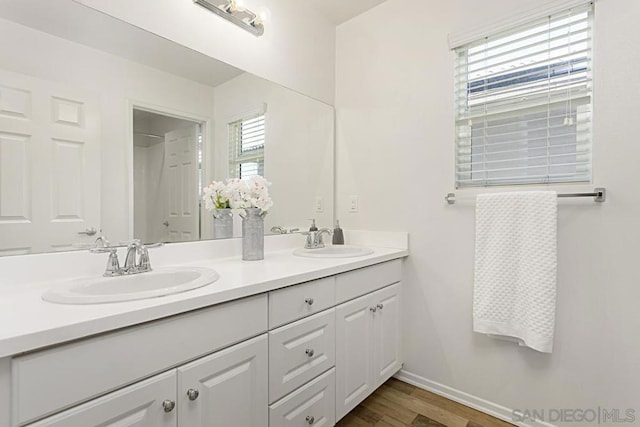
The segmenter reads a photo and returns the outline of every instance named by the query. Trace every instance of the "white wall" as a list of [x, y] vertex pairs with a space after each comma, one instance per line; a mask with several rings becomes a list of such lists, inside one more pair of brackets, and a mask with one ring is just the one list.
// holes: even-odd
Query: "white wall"
[[323, 16], [312, 9], [310, 5], [298, 0], [245, 0], [246, 6], [255, 12], [264, 7], [270, 11], [270, 19], [265, 25], [264, 36], [257, 37], [188, 0], [135, 0], [77, 0], [82, 3], [137, 26], [234, 66], [324, 101], [333, 104], [334, 92], [335, 27]]
[[[640, 201], [637, 176], [640, 147], [636, 140], [636, 117], [640, 107], [640, 82], [637, 69], [640, 64], [640, 28], [637, 23], [640, 5], [636, 0], [603, 0], [596, 3], [595, 36], [594, 185], [608, 187], [608, 201], [600, 206], [586, 199], [559, 201], [559, 260], [557, 320], [554, 353], [547, 355], [472, 333], [472, 292], [474, 248], [474, 202], [461, 202], [449, 207], [442, 198], [454, 188], [453, 57], [448, 49], [447, 34], [496, 20], [533, 6], [531, 2], [506, 0], [460, 0], [434, 3], [418, 0], [390, 0], [337, 28], [336, 77], [337, 139], [337, 212], [345, 228], [410, 231], [411, 254], [405, 265], [405, 304], [406, 370], [421, 377], [511, 408], [636, 408], [636, 416], [640, 416], [640, 347], [639, 332], [640, 271], [636, 268], [640, 238]], [[348, 195], [359, 194], [360, 213], [348, 214]], [[558, 190], [590, 190], [593, 186], [553, 187]], [[457, 191], [462, 196], [473, 191]]]
[[128, 138], [128, 100], [182, 112], [199, 117], [212, 117], [214, 109], [214, 92], [212, 88], [148, 67], [31, 29], [6, 20], [0, 20], [0, 68], [84, 89], [100, 98], [102, 134], [101, 168], [103, 175], [100, 191], [102, 195], [101, 218], [103, 231], [112, 242], [128, 239], [130, 235], [129, 224], [129, 176], [128, 153], [131, 149], [131, 142]]
[[[332, 107], [286, 88], [250, 74], [245, 73], [215, 88], [214, 138], [216, 142], [215, 174], [208, 179], [222, 179], [228, 176], [228, 124], [266, 105], [265, 140], [265, 176], [272, 184], [269, 190], [275, 204], [265, 219], [265, 232], [275, 225], [290, 227], [308, 228], [308, 218], [316, 218], [319, 227], [330, 227], [333, 216], [334, 111]], [[316, 212], [314, 202], [316, 197], [323, 197], [324, 209], [322, 213]]]

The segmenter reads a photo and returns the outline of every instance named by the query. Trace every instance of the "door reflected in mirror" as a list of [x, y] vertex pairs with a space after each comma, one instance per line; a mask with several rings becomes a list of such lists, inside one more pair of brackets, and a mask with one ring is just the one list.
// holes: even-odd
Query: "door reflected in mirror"
[[144, 242], [177, 242], [198, 240], [200, 236], [200, 204], [202, 183], [203, 133], [204, 123], [134, 108], [133, 115], [134, 210], [134, 236]]

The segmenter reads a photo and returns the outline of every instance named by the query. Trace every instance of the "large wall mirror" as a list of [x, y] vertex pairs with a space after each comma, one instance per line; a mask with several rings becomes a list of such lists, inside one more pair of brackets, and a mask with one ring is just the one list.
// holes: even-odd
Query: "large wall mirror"
[[[63, 251], [90, 247], [101, 233], [114, 244], [134, 238], [149, 242], [174, 242], [213, 238], [212, 214], [204, 209], [201, 188], [214, 180], [263, 174], [273, 185], [269, 188], [274, 204], [265, 219], [265, 232], [308, 227], [308, 218], [316, 218], [320, 225], [330, 226], [333, 220], [334, 114], [333, 107], [142, 30], [70, 0], [3, 0], [0, 4], [0, 255], [7, 255]], [[236, 223], [233, 237], [238, 237], [240, 228]]]

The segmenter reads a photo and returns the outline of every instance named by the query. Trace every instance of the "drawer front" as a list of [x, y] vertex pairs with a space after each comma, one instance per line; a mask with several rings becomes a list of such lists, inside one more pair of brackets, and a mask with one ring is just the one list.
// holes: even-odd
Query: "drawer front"
[[269, 403], [274, 402], [335, 365], [335, 308], [326, 311], [269, 332]]
[[374, 291], [400, 281], [402, 276], [402, 260], [398, 259], [340, 274], [336, 276], [336, 304], [342, 303]]
[[61, 413], [29, 425], [29, 427], [146, 427], [177, 427], [177, 410], [174, 409], [166, 413], [162, 405], [165, 400], [176, 403], [176, 376], [175, 371], [170, 371], [104, 396]]
[[299, 427], [311, 425], [315, 427], [330, 427], [335, 425], [335, 411], [334, 407], [335, 397], [335, 367], [269, 407], [269, 427]]
[[13, 420], [22, 424], [95, 397], [189, 360], [265, 332], [267, 328], [267, 295], [260, 295], [132, 327], [95, 337], [14, 358], [12, 362], [12, 384]]
[[273, 329], [284, 324], [300, 319], [324, 310], [335, 305], [335, 277], [330, 277], [301, 284], [270, 292], [269, 295], [269, 329]]

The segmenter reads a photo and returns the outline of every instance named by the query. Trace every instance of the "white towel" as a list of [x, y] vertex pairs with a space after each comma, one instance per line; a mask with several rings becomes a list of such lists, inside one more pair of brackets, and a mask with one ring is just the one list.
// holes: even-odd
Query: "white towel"
[[476, 205], [476, 238], [473, 318], [474, 331], [517, 341], [521, 345], [543, 352], [550, 353], [552, 349], [555, 319], [557, 256], [557, 193], [550, 191], [495, 193], [478, 195]]

